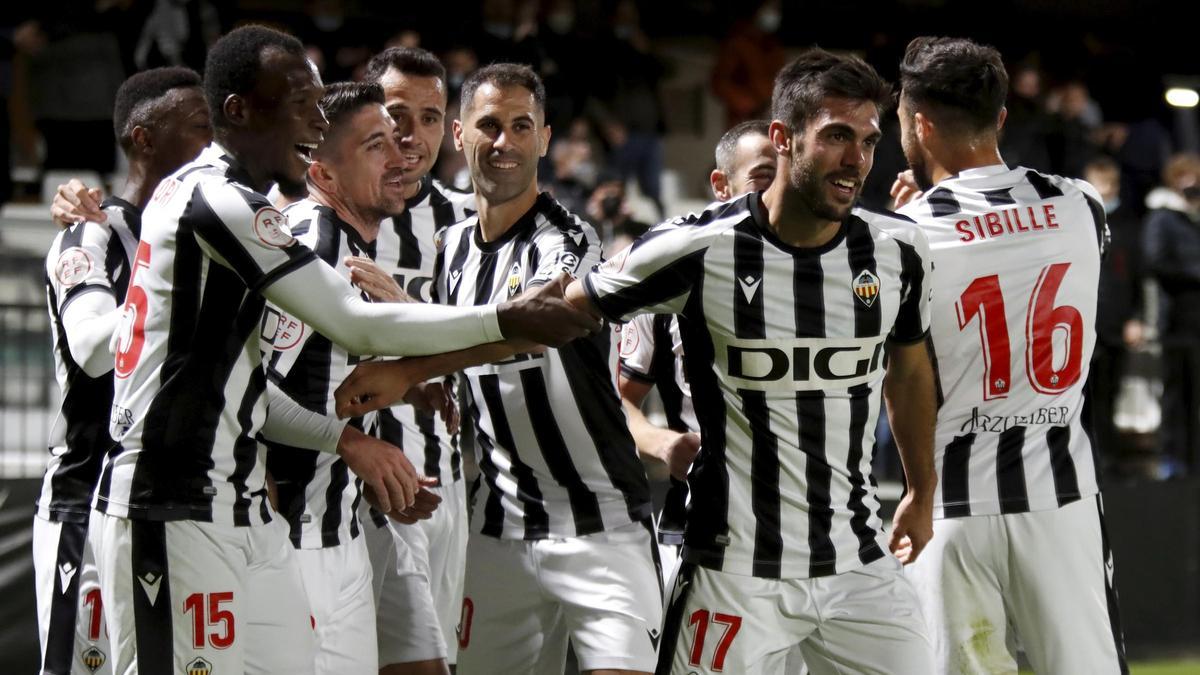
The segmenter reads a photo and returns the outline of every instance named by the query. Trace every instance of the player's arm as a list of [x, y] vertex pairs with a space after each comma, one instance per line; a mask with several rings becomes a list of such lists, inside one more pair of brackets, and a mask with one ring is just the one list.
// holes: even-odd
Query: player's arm
[[62, 314], [62, 324], [67, 337], [71, 357], [89, 377], [96, 378], [112, 370], [114, 363], [113, 337], [120, 320], [121, 310], [110, 290], [105, 289], [100, 291], [81, 294], [66, 306]]
[[934, 467], [933, 444], [936, 415], [936, 398], [933, 369], [925, 341], [912, 344], [890, 346], [888, 352], [889, 363], [883, 387], [889, 419], [905, 473], [907, 490], [896, 511], [889, 546], [894, 554], [905, 564], [914, 562], [932, 536], [932, 511], [937, 479]]
[[71, 230], [60, 233], [46, 262], [47, 277], [53, 289], [62, 328], [66, 335], [71, 357], [89, 377], [98, 377], [110, 371], [114, 364], [114, 334], [119, 323], [121, 311], [109, 279], [106, 263], [108, 242], [113, 233], [107, 227], [89, 222], [76, 225]]
[[622, 373], [618, 376], [618, 388], [626, 414], [628, 427], [640, 454], [659, 461], [665, 464], [671, 475], [678, 480], [686, 480], [688, 470], [700, 447], [700, 436], [691, 432], [682, 433], [654, 425], [643, 413], [641, 407], [646, 397], [652, 388], [651, 384], [629, 377]]

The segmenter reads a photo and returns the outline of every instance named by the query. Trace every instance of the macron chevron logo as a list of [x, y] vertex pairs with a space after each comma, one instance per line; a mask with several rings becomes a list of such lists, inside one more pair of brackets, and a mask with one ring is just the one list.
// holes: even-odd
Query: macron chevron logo
[[743, 292], [747, 303], [752, 302], [758, 290], [761, 283], [761, 278], [756, 279], [752, 276], [748, 275], [747, 276], [737, 280]]

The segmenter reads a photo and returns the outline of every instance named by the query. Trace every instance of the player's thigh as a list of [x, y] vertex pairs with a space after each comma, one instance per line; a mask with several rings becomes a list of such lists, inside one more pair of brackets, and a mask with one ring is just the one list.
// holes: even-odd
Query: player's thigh
[[1083, 499], [1055, 510], [1007, 517], [1014, 559], [1011, 591], [1008, 596], [1013, 622], [1028, 657], [1037, 672], [1122, 673], [1124, 652], [1112, 575], [1112, 561], [1105, 537], [1098, 497]]
[[86, 522], [54, 522], [34, 517], [33, 550], [39, 633], [42, 660], [41, 672], [56, 675], [61, 673], [104, 674], [111, 672], [108, 641], [102, 615], [102, 604], [97, 571]]
[[742, 673], [748, 675], [774, 675], [781, 672], [788, 650], [814, 627], [812, 621], [795, 615], [784, 616], [784, 582], [718, 572], [684, 562], [678, 571], [667, 608], [656, 672], [660, 675], [682, 675], [720, 673]]
[[465, 588], [459, 628], [457, 671], [459, 675], [490, 675], [496, 673], [562, 672], [567, 640], [565, 625], [559, 605], [547, 597], [539, 582], [530, 542], [496, 539], [472, 532], [468, 546]]
[[96, 551], [115, 674], [205, 671], [246, 672], [244, 645], [247, 641], [247, 617], [251, 600], [245, 592], [247, 548], [244, 538], [234, 529], [186, 521], [164, 522], [131, 520], [102, 515], [92, 521], [101, 527]]
[[381, 666], [436, 660], [446, 658], [447, 647], [434, 607], [427, 577], [419, 569], [405, 541], [396, 536], [390, 528], [380, 528], [392, 541], [394, 553], [387, 565], [373, 570], [379, 590], [376, 612], [376, 625], [378, 637], [378, 661]]
[[937, 673], [953, 674], [1015, 672], [1017, 664], [1009, 646], [1011, 639], [1002, 587], [1008, 568], [1008, 549], [1000, 515], [934, 520], [934, 536], [915, 563], [905, 567], [905, 573], [917, 592], [933, 646]]
[[935, 672], [933, 649], [915, 590], [903, 573], [899, 562], [891, 556], [884, 557], [858, 569], [832, 576], [809, 580], [820, 617], [817, 628], [799, 647], [804, 660], [813, 675], [833, 675], [850, 672], [866, 675], [918, 675]]
[[661, 628], [663, 603], [660, 571], [652, 528], [635, 523], [615, 530], [587, 536], [539, 542], [533, 547], [544, 589], [561, 605], [580, 668], [585, 671], [609, 669], [649, 672], [654, 669]]
[[318, 674], [373, 672], [378, 668], [377, 656], [375, 603], [373, 598], [371, 569], [362, 536], [347, 543], [322, 549], [297, 550], [296, 554], [309, 600], [316, 645], [315, 670]]
[[246, 533], [250, 546], [245, 584], [247, 601], [244, 605], [246, 634], [246, 673], [312, 673], [315, 641], [307, 595], [294, 549], [290, 541], [286, 523], [278, 518], [268, 524], [252, 528]]

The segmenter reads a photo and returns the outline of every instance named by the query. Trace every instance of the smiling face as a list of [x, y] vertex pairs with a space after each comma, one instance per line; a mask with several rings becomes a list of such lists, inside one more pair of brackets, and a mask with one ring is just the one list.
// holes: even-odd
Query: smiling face
[[305, 57], [269, 47], [261, 54], [261, 67], [255, 88], [244, 97], [247, 152], [240, 158], [253, 172], [271, 180], [292, 182], [301, 182], [311, 160], [311, 153], [321, 142], [328, 124], [319, 106], [324, 87], [314, 65]]
[[[873, 101], [826, 96], [817, 111], [791, 139], [787, 180], [789, 190], [794, 192], [812, 213], [825, 220], [840, 221], [848, 215], [862, 189], [862, 185], [872, 166], [874, 151], [881, 136], [878, 109]], [[782, 127], [773, 125], [772, 129], [782, 131]]]
[[543, 124], [543, 112], [537, 105], [534, 94], [522, 86], [497, 87], [491, 83], [482, 83], [475, 92], [460, 120], [454, 122], [455, 147], [464, 152], [475, 191], [493, 205], [509, 201], [532, 189], [536, 192], [537, 162], [544, 155], [550, 139], [550, 129]]
[[333, 180], [332, 188], [339, 199], [356, 212], [368, 215], [376, 222], [404, 210], [404, 173], [406, 164], [394, 140], [395, 125], [384, 106], [369, 104], [346, 117], [329, 134], [324, 144], [318, 151], [312, 171], [324, 170]]
[[407, 184], [415, 184], [427, 175], [436, 161], [445, 131], [444, 122], [447, 99], [445, 86], [441, 79], [433, 76], [419, 76], [405, 74], [394, 68], [389, 68], [379, 80], [384, 92], [387, 111], [395, 123], [398, 142], [405, 161], [404, 179]]

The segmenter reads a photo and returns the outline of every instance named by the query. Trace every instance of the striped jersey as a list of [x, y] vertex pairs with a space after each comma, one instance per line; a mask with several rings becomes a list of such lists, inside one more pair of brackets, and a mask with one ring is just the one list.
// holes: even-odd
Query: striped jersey
[[[508, 360], [469, 368], [463, 373], [467, 389], [466, 413], [474, 423], [483, 491], [473, 507], [472, 528], [491, 537], [526, 540], [587, 535], [649, 518], [652, 511], [648, 481], [625, 421], [614, 381], [616, 351], [612, 331], [607, 329], [537, 355], [522, 354]], [[600, 244], [595, 231], [543, 192], [532, 208], [497, 240], [483, 241], [476, 216], [447, 229], [435, 284], [438, 300], [451, 305], [466, 306], [500, 302], [565, 273], [577, 274], [601, 261]]]
[[957, 517], [1053, 509], [1098, 492], [1093, 450], [1082, 426], [1083, 393], [1094, 346], [1098, 279], [1106, 217], [1098, 193], [1084, 181], [1044, 175], [1028, 169], [997, 165], [962, 171], [901, 210], [919, 223], [929, 239], [934, 271], [932, 335], [940, 389], [936, 439], [939, 485], [934, 517]]
[[51, 428], [48, 445], [51, 454], [37, 503], [38, 516], [53, 521], [86, 522], [104, 455], [113, 444], [108, 428], [113, 392], [112, 371], [95, 378], [89, 377], [70, 354], [71, 336], [64, 327], [63, 317], [69, 305], [76, 299], [88, 293], [99, 292], [111, 297], [113, 310], [119, 306], [125, 294], [140, 230], [141, 209], [117, 197], [109, 197], [100, 205], [107, 216], [106, 225], [88, 221], [58, 233], [46, 259], [45, 278], [56, 379], [62, 396], [60, 411]]
[[[298, 549], [324, 548], [346, 543], [360, 534], [358, 507], [362, 499], [361, 480], [351, 472], [342, 458], [333, 454], [285, 446], [268, 441], [267, 467], [276, 483], [279, 511], [289, 523], [291, 540]], [[281, 391], [307, 409], [323, 415], [333, 415], [333, 393], [361, 360], [279, 308], [268, 302], [263, 324], [264, 352], [268, 377]], [[355, 228], [340, 218], [332, 208], [306, 199], [287, 206], [284, 213], [297, 240], [312, 249], [318, 258], [349, 280], [349, 268], [342, 263], [348, 255], [375, 258], [376, 242], [366, 242]], [[357, 418], [349, 422], [361, 430], [373, 422], [373, 414], [366, 419]]]
[[664, 223], [635, 242], [631, 248], [586, 276], [584, 286], [595, 307], [611, 321], [624, 320], [644, 312], [679, 314], [688, 375], [703, 443], [689, 474], [690, 500], [682, 555], [686, 560], [711, 569], [766, 578], [806, 578], [842, 573], [885, 556], [885, 544], [870, 463], [884, 371], [884, 344], [923, 341], [928, 327], [927, 242], [911, 221], [856, 208], [841, 224], [837, 234], [822, 247], [797, 249], [772, 234], [760, 196], [755, 192], [730, 202], [710, 205], [705, 211]]
[[[635, 317], [623, 326], [620, 353], [620, 371], [625, 377], [657, 388], [663, 406], [668, 428], [678, 432], [699, 432], [686, 372], [682, 339], [677, 315], [665, 314], [643, 314]], [[670, 485], [658, 522], [658, 539], [665, 545], [682, 545], [686, 521], [687, 483], [671, 476]]]
[[283, 215], [250, 186], [250, 178], [219, 145], [213, 144], [158, 186], [143, 215], [141, 237], [117, 335], [114, 398], [109, 430], [118, 443], [106, 458], [97, 493], [96, 508], [113, 516], [155, 520], [191, 519], [245, 527], [270, 520], [258, 434], [267, 412], [260, 342], [265, 302], [259, 291], [271, 284], [286, 283], [288, 274], [315, 260], [313, 252], [293, 240]]
[[[406, 201], [405, 212], [383, 222], [379, 236], [377, 262], [413, 299], [430, 303], [434, 270], [440, 238], [446, 228], [475, 212], [474, 195], [455, 191], [428, 176], [422, 179], [418, 193]], [[419, 411], [410, 405], [402, 404], [378, 412], [379, 437], [403, 449], [410, 461], [422, 475], [448, 483], [462, 479], [462, 464], [458, 441], [448, 430], [440, 416]]]

